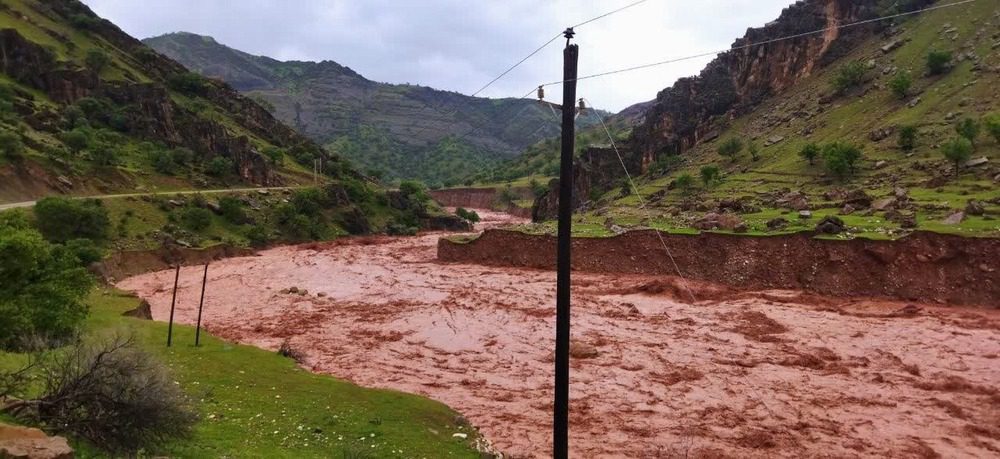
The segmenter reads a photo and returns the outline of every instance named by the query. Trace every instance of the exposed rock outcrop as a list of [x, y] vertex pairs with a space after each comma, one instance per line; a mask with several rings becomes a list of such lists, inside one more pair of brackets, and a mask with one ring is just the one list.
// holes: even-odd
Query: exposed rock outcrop
[[[573, 203], [574, 210], [590, 200], [591, 195], [595, 192], [605, 192], [616, 186], [620, 186], [626, 175], [614, 149], [607, 147], [592, 146], [583, 151], [574, 162]], [[532, 218], [535, 222], [556, 218], [558, 213], [559, 179], [550, 180], [548, 191], [536, 199], [532, 209]], [[640, 164], [636, 156], [622, 151], [623, 158], [627, 161], [625, 165], [631, 173], [640, 170]]]

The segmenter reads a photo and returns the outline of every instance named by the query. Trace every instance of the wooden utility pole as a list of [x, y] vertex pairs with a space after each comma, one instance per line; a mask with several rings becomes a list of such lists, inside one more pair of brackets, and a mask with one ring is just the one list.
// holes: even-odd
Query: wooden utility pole
[[200, 328], [206, 287], [207, 281], [207, 277], [208, 263], [206, 263], [204, 268], [203, 281], [198, 311], [196, 330], [196, 336], [195, 345], [197, 348], [200, 344]]
[[573, 28], [569, 28], [564, 32], [567, 42], [564, 52], [562, 119], [558, 222], [556, 319], [554, 426], [553, 458], [558, 459], [566, 459], [568, 455], [569, 356], [570, 334], [570, 277], [571, 225], [573, 206], [573, 162], [574, 158], [576, 83], [579, 50], [577, 45], [569, 43], [574, 34]]
[[176, 300], [180, 270], [181, 268], [179, 263], [176, 268], [175, 275], [175, 281], [173, 290], [171, 306], [169, 319], [168, 326], [168, 330], [167, 347], [170, 347], [172, 343], [172, 328], [174, 319], [174, 315]]

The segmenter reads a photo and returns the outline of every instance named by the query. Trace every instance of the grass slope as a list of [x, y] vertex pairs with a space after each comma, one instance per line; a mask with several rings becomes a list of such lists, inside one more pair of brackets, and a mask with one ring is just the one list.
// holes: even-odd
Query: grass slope
[[[268, 458], [281, 457], [409, 458], [416, 457], [451, 458], [475, 458], [479, 456], [470, 445], [476, 435], [470, 428], [455, 425], [457, 414], [443, 404], [420, 397], [394, 391], [369, 389], [330, 377], [312, 374], [298, 367], [292, 360], [254, 347], [232, 344], [202, 332], [202, 347], [194, 347], [194, 327], [174, 326], [174, 347], [165, 347], [167, 324], [122, 317], [122, 312], [136, 307], [140, 301], [135, 297], [112, 289], [102, 289], [89, 296], [90, 314], [86, 324], [87, 332], [97, 334], [123, 332], [135, 334], [138, 345], [169, 366], [177, 382], [193, 400], [200, 418], [190, 439], [178, 440], [147, 454], [189, 458], [252, 457]], [[15, 368], [24, 357], [0, 352], [0, 368]], [[104, 457], [103, 453], [85, 444], [74, 442], [79, 457]], [[469, 434], [468, 441], [452, 437], [457, 431]]]

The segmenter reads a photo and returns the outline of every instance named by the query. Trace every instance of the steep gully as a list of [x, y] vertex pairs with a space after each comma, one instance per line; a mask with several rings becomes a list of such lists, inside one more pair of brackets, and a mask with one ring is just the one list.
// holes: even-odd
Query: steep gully
[[[839, 301], [781, 289], [738, 293], [701, 281], [688, 282], [698, 301], [685, 300], [678, 279], [665, 275], [579, 272], [574, 275], [571, 443], [573, 457], [648, 457], [690, 455], [695, 457], [912, 456], [989, 456], [1000, 450], [1000, 311], [867, 300]], [[502, 450], [516, 457], [547, 457], [550, 437], [554, 273], [548, 270], [439, 262], [436, 258], [437, 233], [407, 238], [375, 237], [270, 249], [255, 256], [220, 260], [211, 266], [204, 322], [208, 330], [227, 339], [275, 350], [284, 339], [306, 355], [306, 367], [368, 386], [397, 389], [438, 399], [461, 412]], [[154, 319], [164, 320], [169, 311], [172, 271], [160, 271], [128, 278], [117, 285], [151, 301]], [[181, 273], [177, 317], [182, 323], [194, 323], [200, 277]], [[513, 220], [508, 216], [480, 210], [488, 226]], [[287, 293], [293, 285], [307, 294]]]

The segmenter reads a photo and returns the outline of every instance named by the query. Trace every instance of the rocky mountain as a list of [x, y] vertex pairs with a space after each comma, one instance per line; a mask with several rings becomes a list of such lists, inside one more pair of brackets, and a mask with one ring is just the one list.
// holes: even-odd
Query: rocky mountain
[[[316, 62], [280, 61], [239, 51], [216, 42], [213, 38], [189, 33], [173, 33], [144, 40], [149, 46], [203, 75], [223, 80], [250, 97], [265, 102], [277, 117], [318, 142], [345, 156], [366, 169], [391, 179], [416, 178], [430, 182], [453, 184], [520, 153], [527, 147], [541, 140], [558, 135], [559, 118], [547, 107], [528, 99], [486, 99], [416, 85], [379, 83], [367, 79], [351, 69], [331, 61]], [[594, 125], [597, 112], [591, 112], [577, 121], [581, 127]]]
[[92, 194], [126, 190], [236, 184], [274, 185], [306, 180], [304, 168], [291, 162], [269, 161], [260, 153], [276, 147], [302, 158], [324, 158], [324, 169], [336, 175], [348, 171], [347, 164], [272, 116], [266, 109], [222, 82], [203, 78], [157, 53], [77, 1], [7, 0], [0, 2], [0, 47], [2, 51], [0, 87], [0, 132], [7, 153], [0, 161], [0, 199], [11, 200], [40, 196], [55, 191], [79, 194]]
[[[923, 8], [935, 3], [928, 1], [893, 2], [880, 0], [802, 0], [786, 8], [775, 21], [749, 31], [695, 77], [682, 79], [660, 92], [635, 125], [620, 132], [619, 146], [647, 206], [639, 210], [637, 198], [622, 186], [626, 176], [613, 152], [601, 147], [602, 139], [583, 146], [577, 164], [574, 201], [583, 223], [598, 232], [646, 222], [669, 230], [713, 229], [766, 232], [819, 229], [882, 238], [920, 229], [966, 234], [1000, 234], [995, 219], [1000, 210], [996, 192], [1000, 178], [1000, 23], [1000, 9], [995, 2], [943, 4], [931, 11], [843, 28], [837, 26]], [[537, 220], [553, 219], [556, 197], [550, 192], [535, 202]], [[823, 215], [827, 225], [815, 223]]]

